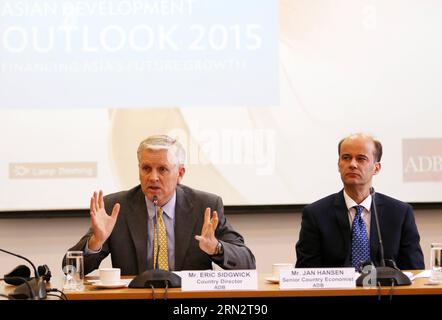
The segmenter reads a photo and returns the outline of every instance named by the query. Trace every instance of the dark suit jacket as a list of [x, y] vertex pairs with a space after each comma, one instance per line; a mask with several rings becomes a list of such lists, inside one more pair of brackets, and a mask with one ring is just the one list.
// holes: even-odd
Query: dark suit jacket
[[[296, 245], [297, 262], [295, 267], [338, 267], [351, 266], [350, 254], [351, 250], [351, 230], [347, 209], [344, 198], [343, 191], [324, 198], [305, 207], [303, 211], [302, 221], [299, 239]], [[424, 260], [421, 248], [419, 243], [420, 239], [411, 206], [407, 204], [382, 194], [376, 192], [375, 199], [384, 249], [385, 259], [392, 259], [401, 270], [414, 269], [425, 269]], [[380, 262], [379, 240], [372, 206], [371, 210], [370, 241], [371, 260], [378, 266]]]
[[[222, 199], [215, 195], [192, 189], [183, 185], [178, 185], [176, 191], [175, 228], [175, 270], [189, 270], [212, 269], [212, 261], [225, 269], [256, 269], [254, 255], [245, 245], [242, 236], [231, 228], [224, 215]], [[147, 209], [144, 195], [139, 185], [130, 190], [107, 195], [104, 199], [106, 212], [110, 213], [115, 203], [120, 203], [121, 207], [115, 227], [99, 253], [85, 256], [84, 261], [85, 274], [97, 269], [102, 260], [110, 253], [113, 267], [121, 268], [122, 275], [137, 275], [152, 267], [153, 263], [147, 261], [147, 245], [148, 241], [147, 228]], [[204, 213], [206, 206], [217, 211], [219, 220], [215, 235], [223, 243], [224, 253], [223, 257], [212, 258], [200, 249], [198, 241], [193, 238], [201, 233], [204, 220]], [[87, 242], [92, 234], [91, 228], [74, 247], [68, 250], [84, 250]]]

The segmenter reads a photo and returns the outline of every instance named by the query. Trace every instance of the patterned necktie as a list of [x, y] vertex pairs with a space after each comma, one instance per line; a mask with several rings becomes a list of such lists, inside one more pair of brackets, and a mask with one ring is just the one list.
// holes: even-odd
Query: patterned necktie
[[356, 209], [356, 213], [352, 225], [352, 254], [351, 258], [352, 262], [352, 266], [358, 269], [362, 263], [370, 260], [370, 251], [369, 244], [366, 227], [361, 215], [364, 207], [359, 205], [352, 207]]
[[[159, 207], [157, 214], [158, 219], [156, 228], [154, 234], [154, 270], [156, 267], [156, 261], [158, 261], [158, 269], [169, 270], [168, 257], [168, 247], [167, 234], [163, 218], [163, 209]], [[157, 234], [158, 231], [158, 236]]]

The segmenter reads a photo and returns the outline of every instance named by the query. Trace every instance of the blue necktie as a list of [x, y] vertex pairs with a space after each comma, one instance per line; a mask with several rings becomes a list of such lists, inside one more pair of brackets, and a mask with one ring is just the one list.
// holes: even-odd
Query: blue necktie
[[364, 207], [359, 205], [352, 207], [356, 209], [356, 213], [352, 225], [352, 257], [351, 255], [352, 266], [358, 269], [362, 263], [370, 260], [370, 249], [369, 244], [366, 227], [361, 215]]

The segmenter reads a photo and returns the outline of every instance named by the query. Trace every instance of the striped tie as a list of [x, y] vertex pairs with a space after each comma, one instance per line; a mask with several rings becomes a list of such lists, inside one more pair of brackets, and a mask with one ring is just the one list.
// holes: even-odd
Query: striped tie
[[[154, 268], [156, 268], [155, 263], [158, 260], [158, 269], [169, 270], [168, 257], [168, 248], [167, 233], [164, 222], [163, 217], [163, 209], [159, 207], [158, 212], [158, 216], [157, 227], [154, 234]], [[158, 237], [156, 233], [156, 232], [158, 232]], [[159, 241], [159, 246], [158, 244]], [[159, 254], [158, 252], [159, 249]]]
[[370, 251], [368, 237], [366, 227], [361, 215], [363, 210], [363, 206], [354, 206], [356, 213], [352, 225], [352, 260], [352, 266], [358, 269], [362, 263], [370, 260]]

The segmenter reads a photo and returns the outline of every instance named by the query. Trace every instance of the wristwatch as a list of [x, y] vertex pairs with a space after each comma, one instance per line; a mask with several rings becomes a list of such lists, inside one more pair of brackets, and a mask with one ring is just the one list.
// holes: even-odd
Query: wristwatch
[[215, 253], [211, 256], [219, 256], [223, 255], [224, 251], [224, 249], [221, 241], [218, 241], [218, 243], [216, 247]]

